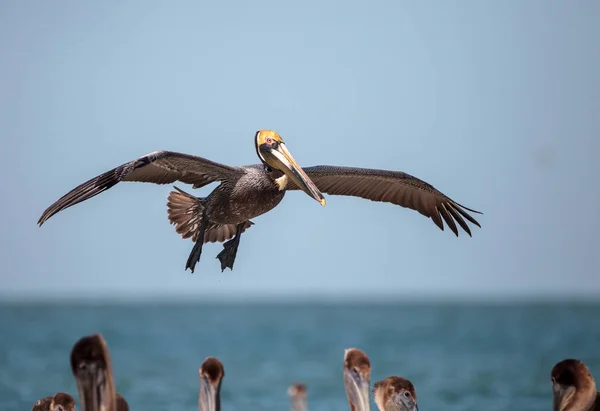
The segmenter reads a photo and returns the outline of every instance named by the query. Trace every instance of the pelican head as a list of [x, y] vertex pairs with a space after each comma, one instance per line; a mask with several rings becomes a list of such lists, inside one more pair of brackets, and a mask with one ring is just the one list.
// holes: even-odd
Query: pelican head
[[76, 411], [75, 402], [72, 396], [64, 392], [60, 392], [51, 397], [46, 397], [37, 401], [35, 405], [33, 406], [32, 411]]
[[69, 394], [62, 392], [56, 393], [52, 399], [50, 406], [49, 411], [75, 411], [75, 401], [73, 397]]
[[566, 359], [556, 364], [553, 368], [551, 374], [551, 378], [553, 389], [553, 411], [561, 411], [573, 409], [582, 410], [592, 409], [592, 406], [596, 400], [597, 393], [594, 380], [588, 368], [583, 362], [573, 359]]
[[290, 385], [287, 392], [290, 398], [291, 402], [291, 411], [306, 411], [307, 409], [306, 400], [307, 402], [307, 387], [303, 384], [297, 383], [293, 383], [295, 384]]
[[345, 349], [344, 362], [344, 381], [347, 397], [352, 411], [370, 411], [369, 389], [371, 368], [368, 356], [361, 350], [355, 348]]
[[409, 380], [396, 376], [392, 376], [374, 384], [373, 389], [373, 394], [376, 403], [380, 411], [418, 411], [417, 398], [414, 386]]
[[220, 411], [220, 391], [222, 379], [224, 378], [224, 368], [221, 362], [216, 357], [207, 357], [202, 364], [199, 370], [200, 381], [199, 400], [199, 407], [200, 411]]
[[116, 396], [116, 407], [117, 411], [129, 411], [129, 407], [127, 402], [123, 396], [119, 393], [117, 393]]
[[76, 380], [82, 411], [116, 411], [115, 390], [114, 383], [109, 352], [105, 341], [99, 333], [93, 335], [84, 337], [75, 343], [72, 349], [70, 359], [72, 372]]
[[307, 194], [316, 200], [325, 207], [326, 201], [323, 195], [294, 159], [288, 150], [282, 138], [277, 132], [270, 130], [258, 130], [255, 136], [255, 144], [258, 156], [267, 168], [279, 171], [284, 174], [274, 179], [278, 185], [280, 190], [285, 190], [288, 178], [290, 179]]

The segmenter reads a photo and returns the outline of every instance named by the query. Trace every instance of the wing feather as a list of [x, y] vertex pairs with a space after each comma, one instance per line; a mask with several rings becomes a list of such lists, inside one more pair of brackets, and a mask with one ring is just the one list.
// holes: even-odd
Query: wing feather
[[215, 181], [221, 181], [232, 178], [236, 178], [244, 173], [243, 167], [233, 167], [217, 163], [201, 157], [169, 151], [156, 151], [117, 167], [87, 181], [67, 193], [44, 211], [38, 222], [40, 226], [51, 217], [62, 210], [89, 199], [109, 189], [121, 181], [138, 182], [148, 182], [158, 184], [166, 184], [178, 181], [189, 184], [193, 184], [193, 188], [199, 188]]
[[[372, 169], [322, 165], [302, 168], [322, 193], [333, 195], [355, 196], [379, 202], [386, 202], [412, 209], [429, 218], [442, 230], [444, 230], [444, 221], [456, 236], [458, 236], [458, 225], [471, 237], [471, 231], [464, 219], [479, 227], [482, 227], [467, 211], [479, 214], [483, 213], [461, 205], [448, 197], [428, 183], [404, 172]], [[299, 189], [291, 180], [286, 188], [291, 191]]]

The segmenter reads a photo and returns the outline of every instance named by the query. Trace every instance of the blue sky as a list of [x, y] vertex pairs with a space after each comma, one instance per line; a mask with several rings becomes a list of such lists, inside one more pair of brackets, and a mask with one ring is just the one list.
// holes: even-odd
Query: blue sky
[[[593, 1], [416, 2], [402, 1], [349, 2], [228, 1], [222, 2], [3, 2], [0, 6], [0, 121], [3, 143], [0, 253], [3, 263], [0, 284], [2, 296], [42, 295], [51, 297], [112, 294], [133, 297], [185, 295], [194, 298], [312, 295], [338, 298], [385, 294], [399, 300], [423, 297], [599, 296], [600, 292], [598, 233], [600, 229], [599, 151], [600, 147], [600, 51], [598, 47], [600, 3]], [[289, 193], [277, 209], [254, 220], [256, 224], [243, 235], [234, 271], [221, 273], [216, 256], [222, 245], [207, 245], [194, 276], [182, 270], [193, 243], [181, 240], [167, 220], [165, 203], [171, 187], [127, 182], [57, 215], [39, 229], [35, 223], [44, 209], [76, 185], [113, 167], [158, 149], [186, 152], [233, 165], [257, 163], [252, 136], [261, 127], [278, 130], [301, 165], [328, 164], [402, 170], [425, 180], [458, 202], [484, 212], [472, 238], [439, 231], [432, 222], [412, 210], [355, 198], [328, 196], [325, 208], [301, 192]], [[214, 186], [196, 193], [204, 197]]]

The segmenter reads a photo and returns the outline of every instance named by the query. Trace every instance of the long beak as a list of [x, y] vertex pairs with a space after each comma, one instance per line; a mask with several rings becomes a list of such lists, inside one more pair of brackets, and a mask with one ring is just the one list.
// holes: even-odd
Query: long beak
[[555, 411], [559, 411], [561, 402], [561, 399], [558, 393], [556, 391], [553, 396], [553, 405], [552, 410]]
[[363, 381], [360, 377], [356, 376], [347, 370], [344, 370], [344, 382], [349, 401], [356, 407], [356, 411], [370, 411], [369, 383], [367, 381]]
[[200, 377], [199, 403], [199, 407], [200, 411], [220, 411], [220, 384], [213, 386], [210, 382], [206, 376]]
[[418, 404], [411, 399], [409, 401], [405, 398], [398, 395], [397, 398], [393, 399], [389, 401], [386, 409], [389, 411], [419, 411]]
[[106, 370], [100, 367], [95, 363], [88, 363], [86, 368], [80, 370], [75, 377], [76, 379], [78, 391], [80, 399], [80, 404], [82, 411], [112, 411], [116, 410], [115, 398], [114, 393], [114, 388], [112, 382], [112, 376], [106, 375]]
[[284, 143], [279, 143], [277, 148], [272, 149], [262, 150], [262, 153], [272, 166], [286, 174], [299, 188], [325, 206], [326, 201], [323, 195], [312, 181], [297, 163], [290, 153], [287, 149]]
[[575, 388], [570, 386], [571, 387], [562, 388], [564, 387], [553, 385], [553, 406], [552, 411], [558, 411], [561, 409], [561, 405], [568, 403], [573, 396], [575, 392]]

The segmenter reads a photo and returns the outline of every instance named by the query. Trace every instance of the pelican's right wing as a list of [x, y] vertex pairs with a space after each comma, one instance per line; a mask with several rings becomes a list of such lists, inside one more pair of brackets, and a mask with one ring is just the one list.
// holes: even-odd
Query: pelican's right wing
[[244, 173], [243, 168], [229, 166], [214, 162], [201, 157], [169, 151], [157, 151], [124, 164], [93, 178], [70, 191], [45, 210], [37, 223], [41, 225], [53, 215], [69, 207], [93, 197], [110, 188], [122, 181], [139, 182], [149, 182], [157, 184], [166, 184], [178, 181], [189, 184], [193, 184], [193, 188], [198, 188], [213, 182], [236, 178]]

